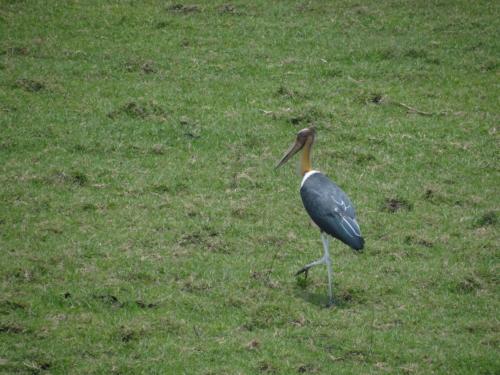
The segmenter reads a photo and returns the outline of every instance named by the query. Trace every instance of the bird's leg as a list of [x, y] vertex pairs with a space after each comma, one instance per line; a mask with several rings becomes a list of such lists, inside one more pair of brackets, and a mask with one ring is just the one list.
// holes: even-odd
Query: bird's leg
[[330, 256], [329, 253], [329, 239], [327, 234], [323, 232], [321, 232], [321, 238], [323, 243], [324, 251], [324, 255], [322, 259], [323, 263], [325, 263], [327, 267], [328, 277], [328, 296], [329, 298], [328, 307], [332, 306], [334, 303], [332, 289], [332, 282], [333, 274]]
[[323, 258], [320, 259], [315, 261], [308, 264], [301, 269], [297, 272], [296, 272], [295, 276], [297, 276], [302, 273], [306, 273], [305, 274], [306, 279], [308, 274], [309, 269], [315, 266], [325, 263]]
[[326, 264], [330, 261], [330, 257], [328, 253], [328, 244], [329, 242], [328, 235], [322, 232], [321, 233], [321, 239], [323, 242], [323, 246], [324, 252], [323, 257], [308, 264], [307, 264], [299, 270], [296, 272], [295, 276], [301, 275], [300, 274], [304, 272], [307, 279], [307, 274], [309, 271], [309, 269], [315, 266], [319, 266], [321, 264]]

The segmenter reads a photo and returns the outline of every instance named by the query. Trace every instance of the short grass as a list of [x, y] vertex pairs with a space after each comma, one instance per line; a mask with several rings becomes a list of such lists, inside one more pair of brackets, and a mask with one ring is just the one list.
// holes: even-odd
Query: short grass
[[[0, 370], [5, 373], [186, 374], [332, 373], [499, 374], [499, 158], [498, 149], [499, 91], [499, 2], [489, 1], [230, 1], [24, 1], [0, 1]], [[332, 177], [354, 200], [366, 242], [365, 252], [358, 256], [337, 241], [333, 242], [336, 307], [326, 310], [326, 269], [313, 269], [307, 281], [293, 277], [293, 272], [322, 253], [318, 230], [311, 226], [301, 204], [293, 164], [277, 171], [272, 168], [299, 130], [312, 123], [318, 128], [314, 165]]]

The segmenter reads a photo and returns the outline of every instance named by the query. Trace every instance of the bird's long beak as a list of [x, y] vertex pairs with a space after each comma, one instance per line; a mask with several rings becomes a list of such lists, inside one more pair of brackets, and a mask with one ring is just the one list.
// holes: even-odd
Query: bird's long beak
[[284, 164], [295, 154], [302, 149], [305, 143], [305, 142], [298, 139], [296, 141], [289, 149], [282, 158], [277, 164], [275, 168], [278, 168]]

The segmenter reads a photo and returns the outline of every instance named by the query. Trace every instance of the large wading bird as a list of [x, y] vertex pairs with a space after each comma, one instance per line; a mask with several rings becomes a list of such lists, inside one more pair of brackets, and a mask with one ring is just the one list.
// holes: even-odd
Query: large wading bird
[[299, 275], [304, 272], [307, 278], [308, 269], [318, 265], [325, 264], [328, 272], [328, 288], [329, 306], [333, 304], [332, 283], [333, 275], [329, 250], [329, 235], [338, 239], [357, 251], [362, 250], [364, 245], [364, 240], [361, 234], [359, 226], [356, 220], [355, 209], [347, 194], [321, 172], [312, 169], [311, 162], [311, 151], [315, 136], [315, 128], [309, 127], [298, 132], [295, 142], [275, 167], [277, 168], [283, 165], [296, 153], [303, 149], [300, 162], [300, 170], [302, 177], [300, 192], [304, 206], [314, 223], [319, 227], [324, 250], [323, 257], [306, 265], [295, 274]]

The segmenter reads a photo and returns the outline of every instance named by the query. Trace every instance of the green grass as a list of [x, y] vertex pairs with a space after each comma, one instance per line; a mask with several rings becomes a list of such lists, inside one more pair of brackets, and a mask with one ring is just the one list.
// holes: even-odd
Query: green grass
[[[493, 374], [500, 372], [499, 333], [498, 140], [499, 4], [492, 1], [375, 2], [335, 1], [202, 1], [184, 4], [159, 1], [4, 1], [0, 2], [0, 367], [4, 373], [153, 373], [192, 374], [325, 373]], [[275, 172], [273, 167], [299, 129], [312, 124], [319, 130], [314, 156], [315, 165], [338, 183], [355, 202], [367, 249], [359, 256], [337, 241], [332, 242], [337, 307], [326, 309], [326, 269], [313, 269], [306, 283], [292, 274], [323, 251], [318, 231], [310, 225], [298, 193], [299, 180], [292, 165]], [[421, 112], [408, 111], [401, 103]]]

